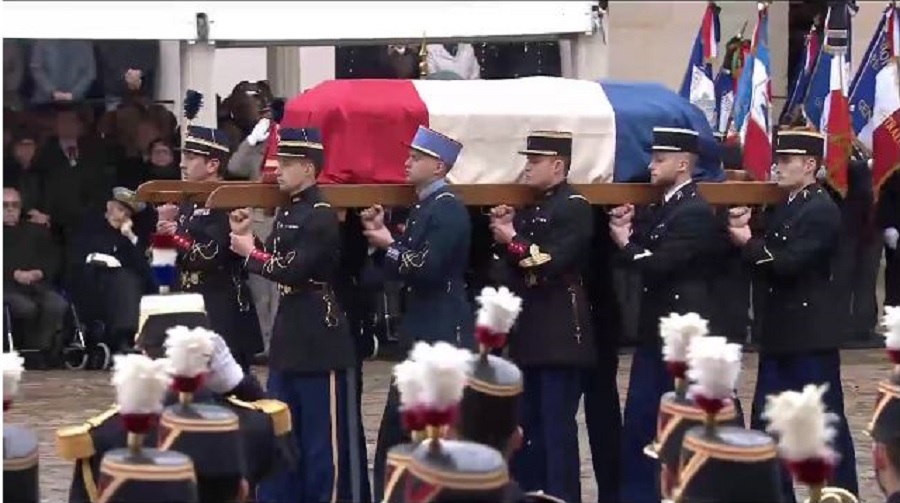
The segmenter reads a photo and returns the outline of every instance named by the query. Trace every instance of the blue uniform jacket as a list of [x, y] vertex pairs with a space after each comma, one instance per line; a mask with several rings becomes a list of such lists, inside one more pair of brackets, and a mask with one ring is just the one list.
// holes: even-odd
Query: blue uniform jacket
[[402, 233], [383, 255], [383, 266], [388, 279], [403, 281], [406, 293], [406, 306], [399, 330], [401, 338], [408, 343], [419, 340], [428, 342], [445, 341], [465, 347], [473, 347], [474, 316], [467, 296], [464, 278], [470, 254], [471, 225], [466, 208], [447, 186], [440, 185], [411, 209], [405, 228]]

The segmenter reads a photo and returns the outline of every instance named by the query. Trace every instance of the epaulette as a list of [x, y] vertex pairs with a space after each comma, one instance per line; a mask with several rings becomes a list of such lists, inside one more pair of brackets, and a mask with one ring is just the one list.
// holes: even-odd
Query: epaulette
[[248, 402], [242, 401], [232, 396], [228, 396], [227, 401], [235, 406], [259, 411], [268, 415], [273, 423], [273, 428], [275, 436], [282, 436], [292, 432], [292, 422], [290, 410], [285, 403], [278, 400], [270, 399], [263, 399], [252, 402]]
[[542, 491], [534, 491], [525, 493], [526, 500], [529, 501], [539, 502], [544, 501], [544, 502], [561, 503], [566, 503], [565, 501], [559, 498], [546, 494]]
[[56, 433], [56, 438], [57, 450], [61, 458], [70, 461], [75, 461], [89, 458], [95, 454], [95, 450], [91, 431], [105, 422], [118, 413], [118, 406], [112, 406], [107, 410], [97, 415], [90, 418], [80, 425], [60, 428]]
[[313, 206], [313, 208], [331, 208], [331, 204], [327, 202], [318, 202], [320, 203], [315, 203]]

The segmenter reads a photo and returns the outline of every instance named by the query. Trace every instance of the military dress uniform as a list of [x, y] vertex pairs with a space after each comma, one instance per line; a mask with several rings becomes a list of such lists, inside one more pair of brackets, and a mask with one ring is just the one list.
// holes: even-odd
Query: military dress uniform
[[[246, 370], [250, 368], [253, 356], [263, 350], [262, 336], [252, 297], [247, 284], [247, 275], [242, 266], [242, 259], [230, 250], [230, 234], [229, 213], [224, 210], [204, 208], [194, 203], [185, 203], [180, 207], [177, 219], [178, 229], [175, 235], [175, 242], [179, 249], [178, 268], [181, 292], [198, 292], [203, 295], [211, 329], [223, 337], [237, 360]], [[221, 131], [190, 125], [183, 150], [207, 156], [218, 150], [228, 152], [227, 139]]]
[[[522, 311], [509, 339], [509, 356], [522, 370], [524, 377], [524, 392], [521, 404], [520, 417], [525, 443], [512, 462], [516, 480], [527, 490], [543, 490], [552, 496], [575, 502], [581, 499], [580, 468], [576, 416], [582, 391], [581, 372], [595, 363], [596, 357], [592, 318], [582, 276], [589, 256], [593, 227], [593, 212], [589, 202], [565, 181], [541, 193], [534, 205], [517, 212], [513, 222], [517, 233], [508, 246], [496, 248], [499, 264], [510, 275], [510, 285], [523, 300]], [[572, 147], [571, 133], [534, 132], [527, 139], [524, 155], [550, 155], [570, 158]]]
[[[835, 469], [833, 485], [858, 494], [855, 451], [844, 411], [839, 349], [844, 332], [836, 328], [836, 317], [841, 318], [840, 310], [835, 310], [836, 295], [832, 267], [837, 252], [841, 223], [841, 212], [826, 191], [813, 182], [765, 215], [765, 235], [752, 237], [741, 249], [742, 257], [753, 273], [754, 337], [759, 346], [758, 379], [753, 401], [751, 428], [765, 430], [765, 423], [761, 417], [767, 396], [790, 390], [800, 391], [805, 385], [827, 383], [829, 387], [823, 398], [826, 408], [837, 415], [835, 449], [842, 455]], [[780, 131], [777, 136], [776, 156], [807, 155], [822, 158], [824, 150], [824, 136], [808, 131]], [[785, 476], [783, 490], [787, 501], [794, 501], [791, 479]]]
[[[662, 359], [659, 319], [672, 313], [684, 314], [693, 312], [709, 320], [714, 313], [711, 291], [714, 266], [727, 248], [725, 230], [708, 203], [699, 193], [696, 183], [689, 181], [668, 189], [662, 202], [646, 209], [634, 222], [634, 233], [621, 252], [621, 260], [640, 273], [643, 285], [640, 301], [638, 325], [638, 344], [633, 357], [623, 422], [621, 500], [638, 503], [658, 501], [659, 496], [647, 480], [659, 480], [657, 473], [659, 466], [643, 454], [644, 447], [653, 441], [660, 401], [663, 394], [673, 389], [673, 380]], [[653, 131], [653, 151], [658, 152], [679, 152], [699, 154], [699, 133], [690, 129], [656, 127]]]
[[[363, 440], [359, 415], [348, 412], [355, 397], [348, 392], [350, 379], [356, 379], [352, 372], [357, 362], [354, 339], [344, 312], [337, 301], [334, 286], [338, 266], [340, 242], [340, 225], [337, 215], [315, 184], [291, 196], [290, 205], [278, 211], [273, 228], [264, 247], [253, 250], [246, 260], [246, 270], [277, 283], [280, 297], [270, 345], [268, 391], [271, 396], [289, 405], [294, 426], [294, 435], [300, 461], [296, 470], [287, 470], [260, 485], [259, 500], [274, 503], [340, 501], [367, 498], [368, 481], [360, 475], [366, 463], [365, 450], [359, 451]], [[278, 156], [310, 158], [320, 167], [323, 156], [323, 148], [318, 130], [281, 128]], [[351, 429], [355, 429], [359, 442], [354, 446], [349, 442]]]
[[[405, 289], [405, 308], [399, 327], [399, 335], [403, 344], [410, 346], [417, 340], [432, 343], [443, 340], [461, 347], [473, 347], [473, 322], [472, 309], [468, 299], [464, 278], [470, 255], [471, 225], [467, 209], [450, 189], [444, 180], [437, 180], [418, 193], [419, 201], [410, 209], [404, 231], [382, 255], [376, 258], [385, 274], [385, 280], [401, 281]], [[401, 427], [398, 410], [399, 396], [393, 384], [389, 390], [379, 432], [374, 463], [374, 483], [376, 500], [383, 495], [386, 455], [391, 447], [407, 440]], [[451, 170], [462, 148], [461, 144], [439, 133], [420, 126], [409, 147], [440, 160]]]

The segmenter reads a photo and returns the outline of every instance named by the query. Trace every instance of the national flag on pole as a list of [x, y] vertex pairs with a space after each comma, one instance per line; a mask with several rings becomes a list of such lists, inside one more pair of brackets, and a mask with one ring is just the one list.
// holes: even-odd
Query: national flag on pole
[[898, 85], [897, 59], [900, 54], [900, 18], [897, 7], [892, 2], [886, 9], [869, 45], [864, 58], [850, 88], [849, 102], [853, 109], [852, 117], [854, 130], [860, 143], [872, 152], [872, 175], [877, 194], [877, 189], [900, 164], [900, 89]]
[[830, 54], [829, 79], [829, 91], [824, 101], [819, 130], [826, 136], [826, 148], [824, 162], [830, 184], [843, 195], [847, 190], [847, 169], [851, 152], [853, 136], [847, 95], [849, 78], [846, 57], [848, 46], [849, 11], [846, 2], [835, 2], [834, 6], [830, 7], [826, 25], [826, 36], [822, 51]]
[[719, 8], [714, 2], [709, 2], [696, 37], [679, 94], [687, 99], [704, 113], [712, 128], [716, 129], [716, 97], [712, 71], [712, 62], [717, 56], [717, 49], [720, 37]]
[[[831, 91], [831, 63], [834, 56], [832, 51], [826, 50], [824, 41], [819, 48], [819, 55], [815, 63], [815, 67], [810, 77], [806, 95], [802, 102], [804, 111], [810, 123], [817, 128], [821, 126], [823, 118], [823, 111], [827, 97]], [[849, 75], [851, 47], [850, 42], [850, 34], [852, 30], [852, 18], [849, 13], [854, 9], [845, 2], [838, 2], [844, 6], [839, 10], [847, 15], [847, 30], [846, 45], [844, 61], [845, 73]], [[829, 8], [824, 25], [829, 26], [834, 8]]]
[[820, 37], [814, 24], [805, 38], [804, 50], [801, 60], [798, 62], [793, 83], [786, 103], [779, 120], [780, 123], [788, 122], [789, 117], [790, 118], [801, 112], [798, 109], [805, 99], [810, 82], [811, 77], [816, 64], [820, 49]]
[[727, 42], [722, 64], [717, 74], [715, 81], [717, 128], [718, 132], [727, 135], [733, 120], [733, 115], [735, 92], [737, 84], [737, 78], [744, 64], [744, 45], [750, 43], [743, 39], [743, 28], [742, 31], [733, 37]]
[[757, 22], [752, 41], [751, 51], [744, 68], [737, 88], [734, 113], [735, 128], [738, 132], [743, 146], [743, 164], [748, 173], [756, 180], [768, 180], [772, 162], [772, 134], [770, 60], [768, 44], [768, 3], [760, 2]]

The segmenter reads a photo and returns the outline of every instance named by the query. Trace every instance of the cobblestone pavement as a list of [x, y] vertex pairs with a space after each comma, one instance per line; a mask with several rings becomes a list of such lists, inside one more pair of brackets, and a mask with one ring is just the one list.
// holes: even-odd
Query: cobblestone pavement
[[[59, 371], [39, 372], [26, 372], [23, 387], [23, 395], [5, 417], [8, 422], [27, 424], [37, 428], [41, 442], [41, 482], [43, 501], [51, 503], [65, 502], [73, 468], [56, 456], [54, 445], [54, 432], [58, 427], [79, 422], [106, 409], [114, 401], [108, 373]], [[862, 351], [848, 351], [844, 353], [843, 380], [847, 411], [857, 449], [862, 502], [882, 501], [875, 482], [869, 453], [870, 443], [862, 433], [870, 417], [875, 398], [874, 384], [886, 376], [889, 370], [883, 352], [875, 350]], [[371, 362], [365, 368], [363, 413], [370, 460], [373, 456], [378, 427], [382, 412], [391, 365], [385, 362]], [[586, 434], [581, 413], [579, 419], [581, 439], [581, 465], [585, 502], [595, 501], [595, 489]], [[749, 405], [755, 380], [756, 355], [748, 355], [745, 362], [745, 371], [739, 391], [741, 399]], [[620, 363], [619, 376], [620, 394], [624, 401], [631, 356], [623, 356]], [[258, 368], [258, 374], [261, 378], [265, 371]]]

